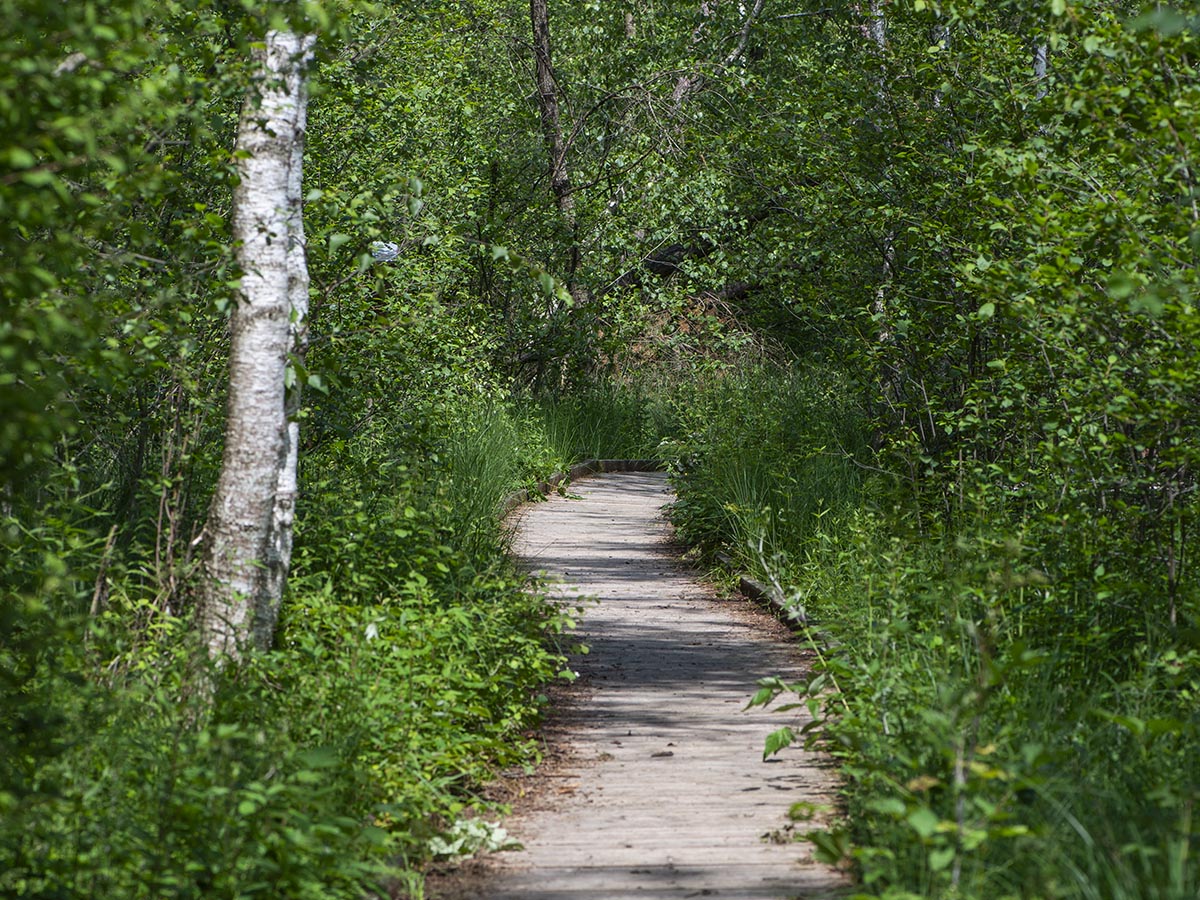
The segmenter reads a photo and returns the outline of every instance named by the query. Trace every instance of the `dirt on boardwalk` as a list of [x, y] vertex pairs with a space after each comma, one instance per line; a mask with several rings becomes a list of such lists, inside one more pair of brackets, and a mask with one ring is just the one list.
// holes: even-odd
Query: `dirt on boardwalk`
[[591, 651], [571, 660], [579, 681], [564, 693], [547, 729], [548, 761], [523, 789], [514, 785], [514, 815], [503, 824], [525, 850], [491, 854], [429, 881], [429, 897], [447, 900], [653, 900], [710, 896], [722, 900], [815, 900], [845, 893], [845, 875], [813, 861], [809, 845], [792, 841], [788, 807], [800, 801], [828, 808], [834, 803], [835, 775], [828, 758], [793, 747], [763, 762], [765, 736], [782, 725], [803, 726], [803, 714], [744, 711], [759, 676], [778, 674], [789, 679], [801, 676], [806, 661], [787, 631], [768, 615], [738, 602], [719, 600], [675, 558], [661, 507], [672, 498], [663, 475], [655, 473], [603, 475], [572, 484], [569, 495], [521, 509], [515, 549], [528, 567], [561, 579], [561, 599], [592, 598], [578, 632]]

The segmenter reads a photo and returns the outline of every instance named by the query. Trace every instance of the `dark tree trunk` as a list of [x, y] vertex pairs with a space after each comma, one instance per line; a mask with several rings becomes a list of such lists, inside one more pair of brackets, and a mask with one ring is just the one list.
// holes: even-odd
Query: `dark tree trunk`
[[559, 106], [558, 89], [553, 70], [548, 0], [530, 0], [530, 9], [535, 59], [535, 74], [538, 102], [545, 144], [550, 160], [550, 187], [569, 239], [568, 283], [573, 296], [575, 275], [579, 266], [580, 254], [574, 196], [567, 158], [568, 144], [564, 137]]

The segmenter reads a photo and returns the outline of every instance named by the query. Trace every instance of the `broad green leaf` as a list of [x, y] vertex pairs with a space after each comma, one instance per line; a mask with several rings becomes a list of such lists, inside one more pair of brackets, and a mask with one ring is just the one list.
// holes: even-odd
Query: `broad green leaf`
[[771, 733], [766, 739], [763, 755], [764, 761], [770, 756], [789, 746], [793, 743], [795, 736], [791, 728], [786, 726]]
[[36, 159], [33, 154], [24, 148], [18, 147], [12, 147], [7, 151], [8, 163], [15, 169], [23, 169], [30, 168], [35, 165]]
[[906, 816], [906, 820], [922, 839], [930, 839], [936, 832], [941, 819], [928, 807], [918, 807]]
[[956, 854], [955, 848], [952, 845], [931, 850], [928, 857], [930, 869], [935, 872], [941, 871], [948, 867], [953, 860]]

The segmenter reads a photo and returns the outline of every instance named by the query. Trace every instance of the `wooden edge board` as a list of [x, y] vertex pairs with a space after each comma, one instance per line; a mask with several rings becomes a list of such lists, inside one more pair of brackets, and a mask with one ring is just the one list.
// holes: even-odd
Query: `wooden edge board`
[[736, 571], [737, 567], [733, 559], [725, 553], [717, 553], [714, 558], [738, 579], [738, 589], [741, 594], [754, 602], [767, 606], [786, 624], [795, 631], [806, 630], [814, 640], [829, 648], [835, 648], [838, 642], [827, 633], [816, 628], [812, 619], [802, 610], [791, 608], [766, 585], [747, 575]]

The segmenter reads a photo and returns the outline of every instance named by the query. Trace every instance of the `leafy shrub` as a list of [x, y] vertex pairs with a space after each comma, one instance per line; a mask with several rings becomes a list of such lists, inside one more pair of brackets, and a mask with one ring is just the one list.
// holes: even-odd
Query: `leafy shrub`
[[379, 883], [390, 841], [383, 831], [367, 826], [347, 802], [354, 775], [335, 754], [302, 747], [290, 740], [278, 706], [252, 699], [237, 682], [224, 687], [211, 704], [192, 693], [194, 670], [182, 645], [178, 652], [162, 654], [151, 671], [136, 671], [107, 686], [86, 681], [79, 669], [42, 670], [46, 703], [59, 714], [57, 753], [40, 753], [35, 745], [24, 751], [37, 762], [21, 796], [9, 793], [0, 849], [0, 888], [11, 897], [248, 897], [285, 894], [297, 897], [360, 897], [367, 886]]
[[474, 787], [490, 780], [501, 767], [528, 762], [535, 751], [528, 735], [538, 716], [537, 688], [561, 672], [561, 657], [546, 645], [546, 634], [561, 634], [570, 621], [524, 589], [519, 579], [498, 572], [478, 575], [453, 598], [435, 592], [428, 580], [414, 572], [404, 586], [385, 596], [338, 598], [332, 585], [296, 593], [282, 626], [280, 657], [272, 660], [279, 689], [275, 700], [286, 708], [295, 740], [338, 747], [362, 779], [355, 805], [372, 812], [397, 840], [405, 858], [419, 864], [428, 842], [474, 801]]

